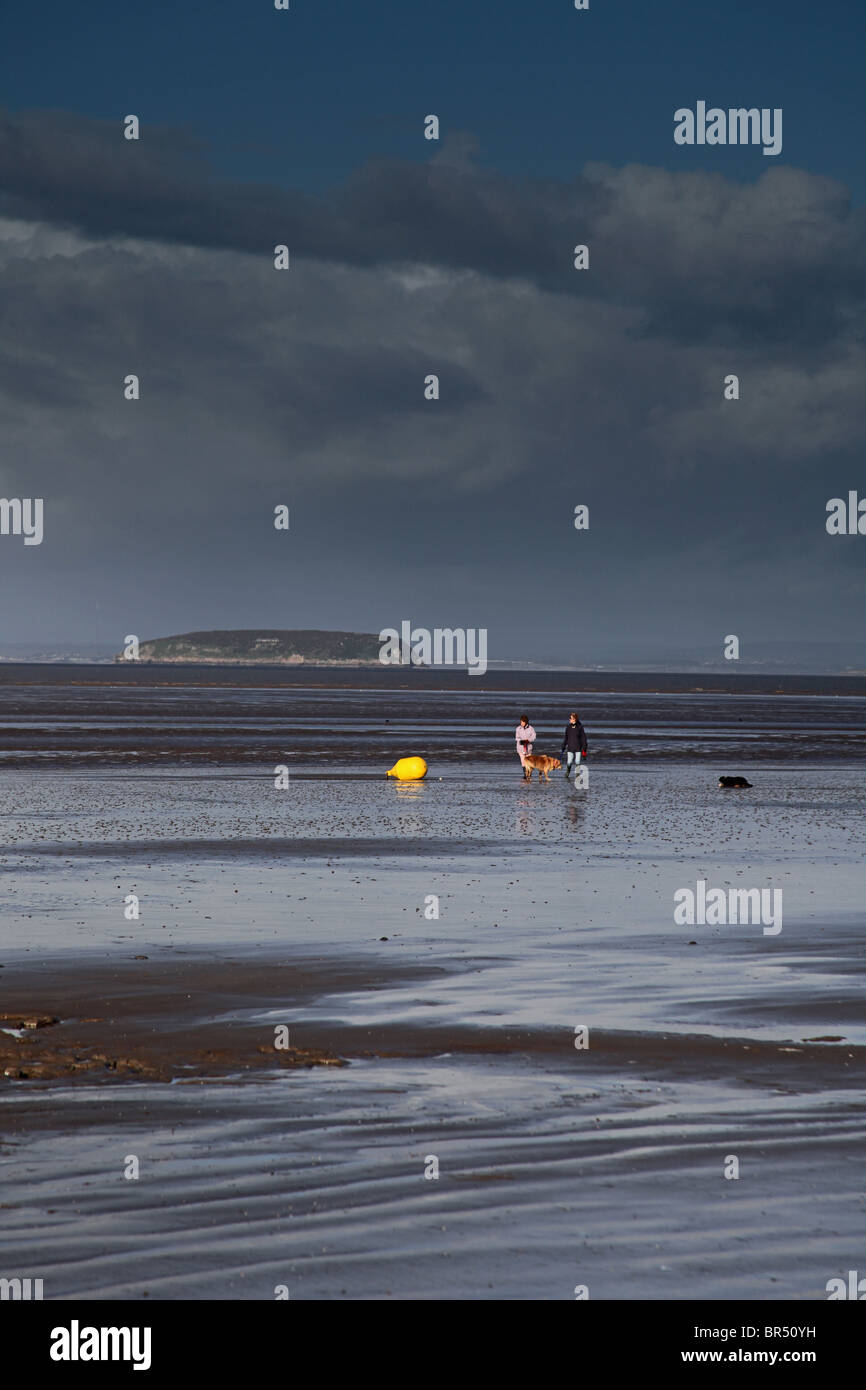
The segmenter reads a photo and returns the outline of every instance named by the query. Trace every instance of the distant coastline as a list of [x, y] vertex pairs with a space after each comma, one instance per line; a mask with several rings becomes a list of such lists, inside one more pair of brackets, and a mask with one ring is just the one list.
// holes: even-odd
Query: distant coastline
[[242, 629], [197, 631], [139, 642], [136, 654], [131, 658], [126, 649], [113, 655], [116, 663], [132, 660], [141, 663], [215, 665], [298, 665], [310, 662], [325, 666], [365, 666], [378, 664], [380, 643], [376, 634], [321, 630]]
[[[328, 630], [216, 629], [148, 639], [123, 638], [123, 647], [95, 642], [52, 646], [0, 641], [0, 669], [40, 665], [78, 670], [95, 667], [162, 668], [188, 672], [200, 668], [205, 670], [340, 671], [382, 673], [381, 646], [378, 634]], [[676, 679], [678, 690], [708, 688], [742, 690], [745, 679], [757, 693], [778, 691], [779, 683], [801, 678], [824, 691], [828, 679], [854, 693], [866, 676], [862, 652], [848, 643], [833, 641], [790, 643], [779, 641], [753, 642], [740, 661], [723, 660], [721, 650], [711, 658], [705, 649], [669, 647], [651, 654], [645, 642], [630, 646], [592, 642], [584, 645], [582, 667], [551, 653], [546, 659], [509, 659], [493, 650], [486, 658], [487, 671], [522, 678], [529, 676], [604, 679], [606, 688], [634, 688], [633, 679], [642, 678], [644, 690], [654, 687], [660, 677]], [[420, 671], [431, 677], [430, 688], [448, 688], [467, 674], [462, 666], [454, 665], [449, 674], [439, 666], [411, 666], [407, 663], [389, 667], [383, 686], [393, 688], [406, 680], [417, 687]]]

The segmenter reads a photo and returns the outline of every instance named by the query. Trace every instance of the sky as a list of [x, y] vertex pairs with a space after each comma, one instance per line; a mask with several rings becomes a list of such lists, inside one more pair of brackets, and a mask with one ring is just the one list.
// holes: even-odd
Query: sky
[[[373, 632], [394, 626], [487, 628], [489, 658], [575, 663], [719, 656], [730, 633], [748, 660], [828, 641], [864, 670], [866, 536], [828, 536], [826, 502], [865, 489], [864, 6], [844, 0], [709, 4], [555, 0], [413, 3], [293, 0], [287, 12], [266, 1], [30, 6], [10, 0], [0, 18], [0, 423], [0, 496], [45, 499], [42, 544], [0, 534], [0, 643], [68, 648], [212, 628], [327, 628]], [[783, 149], [674, 143], [674, 111], [698, 105], [782, 109]], [[124, 400], [124, 378], [139, 376], [140, 400]], [[576, 244], [589, 246], [589, 269], [573, 268]], [[277, 244], [289, 246], [290, 269], [274, 269]], [[139, 140], [123, 138], [127, 114], [140, 119]], [[275, 506], [289, 507], [289, 530], [274, 529]], [[423, 138], [427, 115], [439, 117], [439, 140]], [[439, 400], [424, 399], [428, 375], [439, 376]], [[589, 529], [573, 527], [577, 505], [589, 507]], [[728, 375], [739, 377], [739, 399], [723, 397]]]

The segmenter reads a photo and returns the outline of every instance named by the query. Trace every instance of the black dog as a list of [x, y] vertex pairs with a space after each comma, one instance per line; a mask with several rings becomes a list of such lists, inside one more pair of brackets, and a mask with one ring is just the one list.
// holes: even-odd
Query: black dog
[[741, 776], [720, 776], [718, 784], [719, 787], [728, 789], [733, 788], [749, 788], [753, 785]]

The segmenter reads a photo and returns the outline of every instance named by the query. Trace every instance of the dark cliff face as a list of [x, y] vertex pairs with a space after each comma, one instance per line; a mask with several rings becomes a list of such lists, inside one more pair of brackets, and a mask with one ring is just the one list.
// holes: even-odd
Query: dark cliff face
[[[317, 630], [214, 630], [188, 633], [140, 642], [139, 660], [155, 662], [260, 662], [264, 663], [309, 662], [378, 662], [380, 644], [377, 635]], [[124, 659], [121, 653], [116, 659]]]

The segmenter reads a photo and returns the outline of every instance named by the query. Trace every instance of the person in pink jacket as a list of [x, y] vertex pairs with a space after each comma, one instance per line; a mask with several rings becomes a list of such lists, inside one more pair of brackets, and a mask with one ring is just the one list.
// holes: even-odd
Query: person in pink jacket
[[528, 720], [528, 716], [524, 714], [520, 718], [520, 722], [516, 729], [516, 750], [525, 774], [525, 757], [533, 752], [533, 746], [537, 736], [535, 731]]

